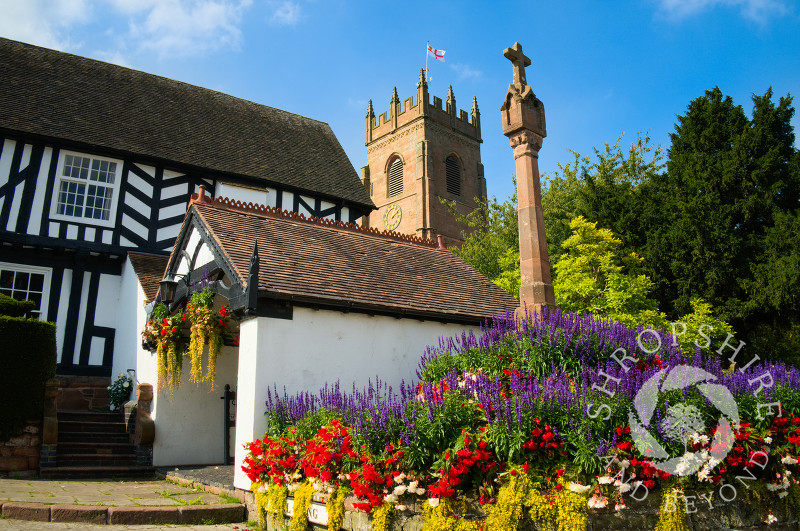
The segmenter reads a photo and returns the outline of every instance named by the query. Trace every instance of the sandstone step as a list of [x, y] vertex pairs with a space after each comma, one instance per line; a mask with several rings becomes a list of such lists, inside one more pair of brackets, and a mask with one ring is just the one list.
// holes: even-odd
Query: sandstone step
[[99, 443], [125, 443], [129, 442], [129, 435], [126, 433], [112, 432], [114, 433], [94, 432], [59, 432], [59, 443], [76, 442]]
[[126, 441], [113, 442], [109, 441], [95, 442], [80, 441], [72, 442], [59, 442], [57, 449], [57, 455], [74, 454], [92, 454], [96, 453], [107, 454], [133, 454], [135, 449], [133, 444], [125, 440]]
[[97, 422], [101, 422], [105, 421], [112, 422], [124, 422], [124, 415], [120, 412], [99, 412], [80, 410], [59, 410], [57, 414], [59, 422], [64, 421], [75, 421], [84, 422], [88, 421]]
[[65, 421], [59, 420], [58, 424], [59, 428], [59, 433], [66, 432], [74, 432], [89, 433], [93, 432], [110, 433], [126, 433], [127, 429], [124, 422], [112, 422], [102, 421], [98, 422], [90, 421]]
[[56, 467], [42, 467], [40, 470], [40, 478], [45, 479], [89, 478], [96, 479], [135, 478], [150, 478], [155, 476], [155, 467], [125, 466], [58, 466]]
[[136, 465], [136, 456], [132, 454], [77, 453], [79, 454], [59, 454], [57, 458], [58, 467], [64, 467], [103, 466], [114, 466], [131, 467]]

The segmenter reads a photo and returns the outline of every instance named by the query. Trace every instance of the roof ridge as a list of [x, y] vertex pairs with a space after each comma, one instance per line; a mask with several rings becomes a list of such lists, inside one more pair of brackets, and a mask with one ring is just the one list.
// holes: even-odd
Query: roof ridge
[[401, 241], [442, 250], [446, 250], [440, 234], [437, 241], [426, 238], [368, 227], [363, 227], [353, 223], [327, 219], [314, 216], [308, 216], [304, 214], [252, 202], [245, 202], [225, 197], [214, 198], [206, 195], [205, 185], [199, 185], [199, 193], [192, 193], [190, 204], [201, 204], [219, 207], [229, 210], [253, 214], [263, 217], [271, 217], [294, 220], [321, 226], [336, 228], [358, 233], [367, 234]]

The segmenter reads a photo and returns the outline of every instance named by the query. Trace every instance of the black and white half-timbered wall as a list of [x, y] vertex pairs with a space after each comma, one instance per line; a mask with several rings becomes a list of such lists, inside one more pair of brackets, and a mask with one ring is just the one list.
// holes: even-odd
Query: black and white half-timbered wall
[[0, 293], [36, 301], [40, 318], [57, 322], [58, 370], [62, 374], [109, 376], [116, 357], [135, 347], [119, 340], [119, 329], [136, 325], [125, 321], [131, 313], [121, 309], [137, 303], [121, 284], [129, 251], [167, 257], [175, 242], [191, 196], [202, 183], [214, 197], [224, 197], [352, 223], [375, 208], [330, 127], [325, 123], [188, 84], [97, 61], [0, 38]]

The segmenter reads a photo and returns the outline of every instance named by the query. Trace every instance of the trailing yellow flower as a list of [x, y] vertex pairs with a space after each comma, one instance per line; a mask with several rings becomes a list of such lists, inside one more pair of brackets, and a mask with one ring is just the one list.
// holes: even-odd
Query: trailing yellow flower
[[545, 495], [536, 489], [531, 488], [525, 501], [524, 504], [528, 509], [530, 519], [535, 523], [541, 527], [555, 527], [557, 523], [558, 508], [552, 498]]
[[372, 529], [375, 531], [390, 531], [392, 520], [394, 513], [394, 507], [390, 502], [385, 502], [382, 506], [371, 509], [370, 515], [372, 518]]
[[294, 498], [293, 513], [290, 526], [291, 531], [307, 531], [308, 523], [308, 510], [311, 504], [313, 495], [315, 491], [314, 487], [310, 482], [306, 481], [298, 488], [293, 493]]
[[326, 502], [326, 507], [328, 515], [328, 520], [327, 527], [329, 531], [337, 531], [341, 528], [344, 518], [344, 502], [347, 495], [347, 489], [343, 487], [338, 487], [331, 495]]
[[[223, 337], [229, 327], [230, 313], [228, 308], [224, 306], [217, 313], [213, 310], [215, 295], [208, 287], [192, 293], [191, 299], [186, 308], [187, 313], [192, 324], [189, 351], [191, 362], [191, 381], [196, 382], [208, 381], [211, 385], [211, 389], [215, 389], [216, 365], [216, 360], [224, 344]], [[208, 370], [205, 379], [202, 373], [202, 359], [204, 348], [208, 345]]]
[[258, 516], [259, 527], [263, 529], [266, 528], [266, 514], [269, 502], [267, 493], [262, 492], [258, 489], [262, 486], [258, 483], [251, 483], [251, 490], [254, 494]]
[[558, 531], [582, 531], [586, 529], [588, 517], [587, 514], [587, 500], [585, 496], [575, 493], [565, 488], [555, 494], [554, 503], [557, 509], [557, 515]]
[[500, 530], [509, 531], [516, 530], [523, 517], [523, 508], [524, 502], [528, 499], [531, 486], [530, 481], [526, 475], [522, 474], [516, 474], [510, 478], [509, 483], [502, 487], [499, 492], [497, 498], [497, 504], [488, 508], [485, 528], [492, 530]]
[[273, 483], [269, 483], [269, 488], [266, 494], [267, 500], [266, 513], [269, 517], [271, 523], [277, 527], [283, 525], [284, 520], [284, 516], [286, 512], [288, 495], [288, 488]]
[[[481, 529], [481, 522], [472, 521], [457, 517], [457, 515], [462, 514], [463, 510], [456, 511], [457, 507], [455, 507], [458, 502], [448, 499], [442, 499], [437, 507], [431, 507], [427, 501], [424, 505], [423, 531], [477, 531]], [[465, 505], [462, 501], [460, 505]]]
[[685, 507], [682, 499], [683, 495], [675, 489], [670, 492], [664, 492], [662, 495], [662, 502], [660, 506], [658, 515], [659, 519], [655, 531], [686, 531], [685, 518]]

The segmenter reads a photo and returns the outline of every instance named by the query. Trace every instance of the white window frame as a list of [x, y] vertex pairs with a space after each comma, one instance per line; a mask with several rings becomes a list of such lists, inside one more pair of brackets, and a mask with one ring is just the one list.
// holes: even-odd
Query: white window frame
[[18, 264], [4, 262], [0, 262], [0, 270], [10, 270], [15, 272], [39, 274], [43, 274], [42, 296], [39, 311], [39, 320], [46, 321], [49, 302], [50, 285], [51, 283], [52, 269], [43, 267]]
[[[56, 180], [54, 185], [53, 196], [51, 203], [50, 219], [114, 228], [116, 221], [116, 216], [122, 172], [123, 161], [117, 159], [77, 152], [67, 151], [61, 151], [56, 170]], [[97, 183], [97, 185], [112, 189], [112, 194], [108, 220], [97, 219], [81, 216], [62, 214], [58, 214], [58, 205], [61, 185], [62, 181], [76, 181], [63, 175], [65, 161], [67, 155], [88, 158], [92, 160], [111, 162], [116, 164], [113, 183]], [[86, 180], [86, 186], [90, 185], [92, 181]], [[83, 209], [85, 213], [85, 203]]]

